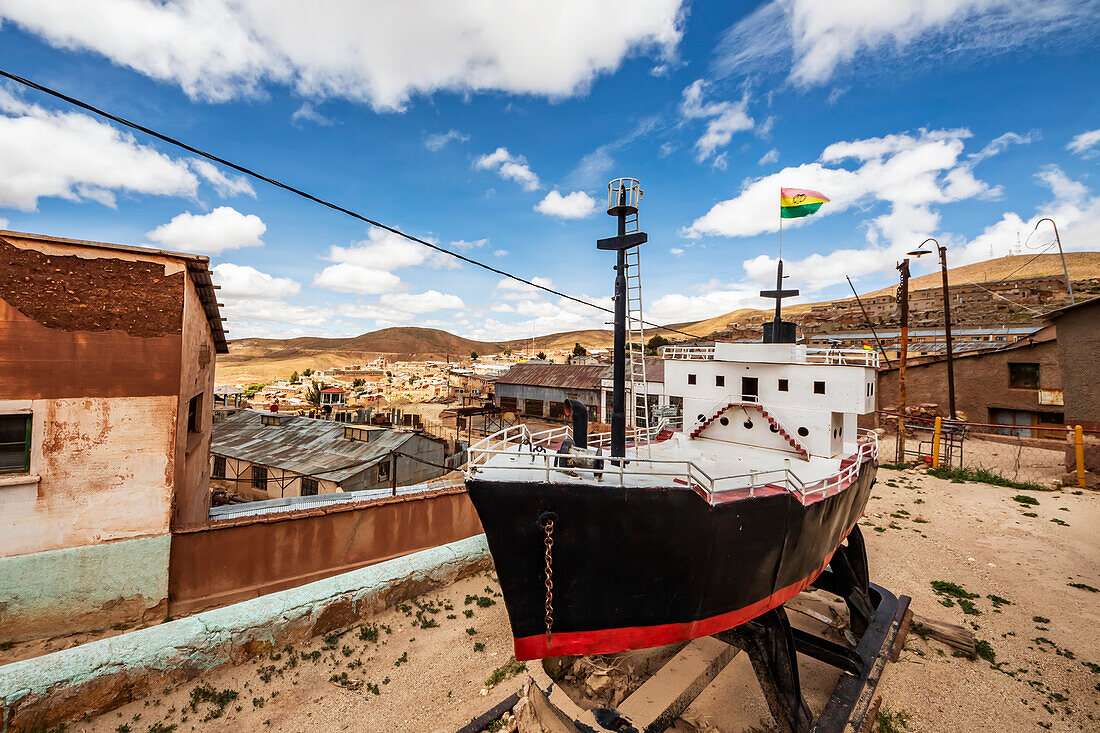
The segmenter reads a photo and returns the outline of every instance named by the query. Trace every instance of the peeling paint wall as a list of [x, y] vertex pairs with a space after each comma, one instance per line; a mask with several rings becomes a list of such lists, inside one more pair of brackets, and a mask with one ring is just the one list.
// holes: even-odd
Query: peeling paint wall
[[210, 431], [209, 396], [203, 400], [205, 437], [187, 446], [186, 401], [196, 392], [212, 393], [214, 350], [210, 329], [184, 260], [166, 253], [123, 250], [92, 243], [47, 241], [4, 234], [0, 244], [0, 412], [31, 414], [30, 471], [0, 475], [0, 641], [47, 636], [149, 619], [166, 613], [170, 522], [176, 489], [184, 485], [192, 497], [206, 492], [207, 452]]

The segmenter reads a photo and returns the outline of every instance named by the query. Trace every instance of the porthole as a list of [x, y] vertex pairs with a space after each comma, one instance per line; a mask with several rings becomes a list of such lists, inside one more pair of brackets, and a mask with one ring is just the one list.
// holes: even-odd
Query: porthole
[[722, 426], [726, 426], [729, 424], [729, 420], [727, 417], [724, 417], [720, 418], [720, 423]]
[[801, 437], [807, 437], [809, 433], [808, 429], [805, 427], [799, 427], [797, 430], [798, 435]]
[[743, 426], [747, 429], [752, 429], [753, 427], [753, 422], [750, 420], [746, 420], [743, 424]]
[[780, 432], [778, 426], [774, 424], [770, 426], [770, 430], [772, 433], [776, 433]]
[[700, 413], [697, 417], [697, 421], [701, 422], [705, 421], [705, 415]]

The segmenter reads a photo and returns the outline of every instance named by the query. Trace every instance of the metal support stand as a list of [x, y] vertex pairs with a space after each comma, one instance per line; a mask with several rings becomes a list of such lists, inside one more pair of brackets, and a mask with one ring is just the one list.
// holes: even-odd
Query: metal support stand
[[814, 583], [814, 587], [830, 592], [844, 599], [850, 614], [850, 626], [855, 636], [863, 636], [874, 614], [874, 609], [869, 594], [869, 572], [865, 544], [858, 524], [848, 536], [847, 543], [838, 548], [825, 572], [820, 575]]
[[811, 713], [803, 698], [799, 681], [795, 642], [785, 610], [780, 606], [741, 626], [713, 635], [717, 639], [744, 650], [749, 656], [770, 710], [776, 722], [792, 733], [810, 733], [813, 721]]

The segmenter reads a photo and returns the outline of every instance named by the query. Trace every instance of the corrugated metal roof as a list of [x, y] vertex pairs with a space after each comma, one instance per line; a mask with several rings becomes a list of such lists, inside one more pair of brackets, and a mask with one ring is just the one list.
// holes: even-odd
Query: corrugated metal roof
[[[664, 383], [664, 369], [665, 361], [661, 358], [649, 358], [645, 358], [646, 376], [646, 381], [654, 383]], [[603, 365], [604, 371], [601, 379], [608, 380], [613, 380], [613, 366]], [[630, 382], [629, 370], [628, 366], [627, 382]]]
[[[393, 430], [372, 430], [370, 442], [347, 439], [344, 435], [345, 424], [297, 416], [282, 416], [280, 425], [263, 425], [262, 418], [266, 413], [247, 409], [214, 424], [210, 451], [216, 454], [338, 482], [354, 476], [373, 465], [414, 437], [416, 433]], [[360, 424], [349, 427], [367, 427]]]
[[509, 384], [570, 389], [598, 390], [600, 386], [600, 379], [607, 367], [603, 365], [570, 365], [525, 363], [516, 365], [496, 380], [496, 384]]

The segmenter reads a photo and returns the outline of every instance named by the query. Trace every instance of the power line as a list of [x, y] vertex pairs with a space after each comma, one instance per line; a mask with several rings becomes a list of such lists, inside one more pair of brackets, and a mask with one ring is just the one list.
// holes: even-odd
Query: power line
[[[491, 266], [402, 231], [295, 187], [200, 149], [169, 136], [96, 107], [90, 104], [4, 70], [0, 68], [0, 75], [13, 81], [61, 100], [119, 124], [141, 132], [254, 178], [351, 217], [472, 265], [565, 299], [612, 314], [613, 310], [534, 282]], [[694, 338], [695, 335], [669, 327], [643, 321], [644, 325]]]

